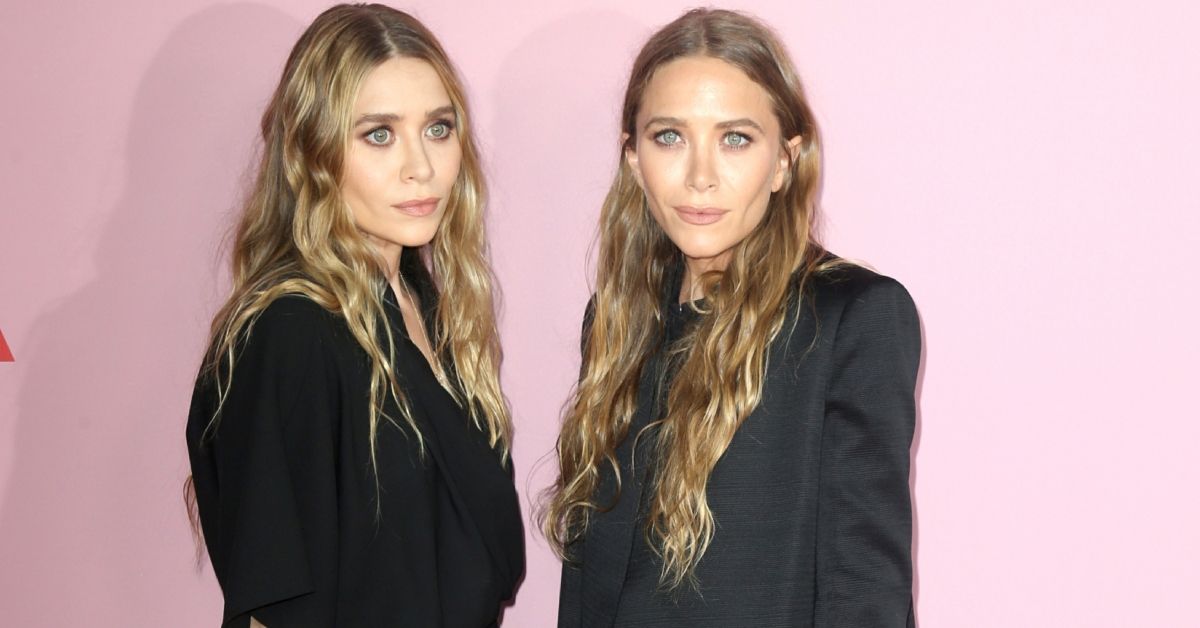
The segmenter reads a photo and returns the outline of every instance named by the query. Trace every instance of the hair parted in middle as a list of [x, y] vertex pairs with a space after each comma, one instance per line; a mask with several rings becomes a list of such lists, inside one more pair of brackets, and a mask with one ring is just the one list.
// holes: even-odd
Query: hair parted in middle
[[[427, 61], [440, 77], [454, 109], [455, 127], [461, 150], [461, 165], [436, 236], [420, 250], [405, 249], [401, 262], [402, 272], [421, 274], [439, 293], [432, 337], [435, 360], [446, 362], [444, 385], [498, 450], [507, 457], [511, 436], [510, 413], [499, 384], [500, 351], [495, 320], [493, 285], [484, 230], [485, 187], [462, 83], [436, 37], [413, 16], [380, 4], [341, 5], [322, 12], [296, 42], [261, 122], [263, 146], [257, 177], [246, 201], [233, 243], [233, 283], [231, 296], [215, 317], [202, 376], [215, 377], [222, 402], [234, 377], [238, 345], [268, 304], [287, 294], [299, 294], [344, 317], [351, 333], [369, 358], [371, 367], [370, 430], [372, 463], [379, 420], [400, 423], [383, 411], [386, 396], [394, 398], [409, 433], [423, 443], [393, 369], [394, 343], [382, 301], [388, 285], [380, 254], [358, 229], [340, 189], [356, 97], [366, 75], [386, 61], [399, 56]], [[218, 429], [219, 407], [208, 430]]]
[[[695, 569], [714, 535], [715, 523], [705, 495], [709, 476], [742, 422], [761, 402], [768, 344], [780, 333], [787, 313], [811, 276], [832, 264], [814, 234], [816, 191], [820, 175], [820, 139], [798, 76], [783, 46], [767, 26], [749, 16], [725, 10], [698, 9], [689, 11], [651, 36], [634, 63], [621, 111], [622, 151], [635, 150], [636, 124], [644, 93], [657, 69], [684, 57], [712, 57], [736, 67], [768, 93], [781, 129], [781, 151], [793, 137], [802, 139], [791, 155], [785, 183], [770, 197], [763, 221], [735, 248], [724, 271], [708, 271], [701, 279], [706, 297], [705, 313], [673, 349], [674, 376], [667, 391], [665, 413], [649, 425], [657, 430], [654, 481], [645, 530], [647, 539], [662, 559], [661, 585], [672, 590], [693, 579]], [[559, 477], [546, 493], [540, 514], [543, 532], [559, 556], [571, 560], [570, 545], [585, 534], [592, 511], [611, 507], [594, 499], [601, 475], [619, 468], [614, 450], [628, 435], [643, 371], [664, 331], [661, 298], [670, 267], [682, 263], [682, 255], [654, 219], [629, 164], [622, 159], [601, 211], [596, 283], [590, 325], [585, 329], [582, 376], [567, 406], [558, 445]]]

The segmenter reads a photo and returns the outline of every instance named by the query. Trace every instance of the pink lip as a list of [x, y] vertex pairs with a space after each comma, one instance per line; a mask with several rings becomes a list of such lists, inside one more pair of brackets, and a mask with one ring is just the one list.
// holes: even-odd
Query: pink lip
[[697, 225], [705, 225], [712, 224], [720, 220], [729, 210], [718, 208], [714, 208], [683, 206], [673, 207], [682, 220], [690, 224]]
[[431, 198], [417, 199], [393, 205], [393, 207], [408, 215], [416, 217], [425, 217], [435, 212], [438, 206], [440, 199], [436, 197], [429, 197]]

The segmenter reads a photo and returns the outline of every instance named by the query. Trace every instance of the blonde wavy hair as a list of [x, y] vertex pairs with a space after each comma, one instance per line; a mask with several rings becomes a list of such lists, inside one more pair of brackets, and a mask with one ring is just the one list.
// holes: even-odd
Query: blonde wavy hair
[[[303, 295], [342, 318], [370, 361], [370, 440], [373, 466], [378, 425], [384, 420], [403, 426], [424, 445], [393, 367], [394, 339], [386, 318], [383, 296], [388, 288], [381, 257], [358, 229], [340, 190], [345, 155], [351, 135], [352, 113], [361, 82], [370, 71], [394, 56], [426, 60], [439, 75], [453, 105], [462, 157], [459, 175], [449, 195], [443, 220], [433, 240], [419, 251], [406, 250], [401, 270], [423, 275], [439, 294], [431, 338], [436, 359], [444, 364], [444, 384], [478, 428], [487, 432], [491, 445], [507, 457], [511, 440], [510, 413], [499, 383], [500, 353], [492, 293], [493, 284], [484, 231], [484, 182], [461, 81], [434, 35], [412, 16], [382, 5], [337, 5], [320, 14], [296, 42], [261, 122], [263, 145], [257, 178], [245, 204], [232, 247], [232, 293], [215, 317], [201, 376], [214, 379], [220, 402], [205, 435], [210, 439], [220, 424], [220, 410], [235, 375], [238, 349], [262, 311], [283, 295]], [[386, 396], [393, 397], [403, 416], [389, 417], [383, 410]]]
[[[653, 35], [635, 59], [624, 101], [620, 125], [629, 138], [621, 151], [634, 151], [637, 118], [644, 91], [658, 67], [685, 56], [713, 57], [737, 67], [769, 94], [781, 128], [781, 150], [787, 150], [786, 139], [801, 136], [782, 189], [771, 196], [762, 223], [734, 249], [728, 267], [702, 276], [707, 312], [670, 351], [673, 374], [666, 397], [665, 415], [649, 424], [657, 429], [653, 491], [646, 522], [646, 538], [662, 559], [660, 585], [671, 590], [694, 580], [694, 571], [714, 536], [715, 522], [706, 497], [708, 478], [741, 424], [761, 401], [768, 347], [782, 329], [786, 316], [811, 276], [831, 265], [814, 234], [815, 200], [821, 161], [818, 131], [797, 74], [781, 42], [763, 23], [731, 11], [698, 9], [685, 14]], [[585, 536], [591, 512], [612, 507], [595, 501], [598, 483], [606, 467], [616, 473], [618, 491], [621, 481], [614, 449], [627, 437], [643, 371], [663, 336], [662, 294], [672, 266], [682, 263], [680, 254], [653, 218], [629, 165], [623, 159], [603, 205], [600, 224], [596, 285], [590, 325], [585, 331], [581, 378], [567, 407], [558, 443], [559, 477], [547, 492], [540, 515], [543, 532], [560, 557], [571, 560], [570, 544]]]

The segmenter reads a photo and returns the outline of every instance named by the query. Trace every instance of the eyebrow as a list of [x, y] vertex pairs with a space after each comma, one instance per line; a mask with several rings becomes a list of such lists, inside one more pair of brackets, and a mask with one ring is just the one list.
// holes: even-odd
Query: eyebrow
[[738, 119], [722, 122], [717, 125], [718, 128], [726, 129], [740, 127], [750, 127], [755, 129], [761, 133], [765, 134], [765, 129], [753, 120], [748, 118], [741, 118]]
[[[399, 122], [403, 117], [393, 113], [368, 113], [360, 116], [355, 122], [355, 127], [365, 124], [393, 124]], [[445, 105], [426, 112], [426, 119], [429, 120], [436, 118], [456, 114], [453, 105]]]
[[379, 113], [372, 113], [368, 114], [365, 114], [359, 117], [355, 124], [356, 127], [367, 123], [376, 124], [394, 123], [400, 121], [400, 116], [395, 114]]
[[[725, 129], [740, 127], [751, 127], [765, 134], [763, 127], [750, 118], [740, 118], [734, 120], [724, 121], [717, 124], [716, 128]], [[659, 116], [652, 118], [643, 126], [644, 130], [655, 124], [666, 126], [674, 126], [687, 127], [688, 125], [686, 121], [680, 118]]]
[[427, 120], [447, 116], [455, 116], [456, 112], [453, 105], [445, 105], [427, 112], [426, 117]]
[[647, 129], [653, 125], [672, 126], [682, 126], [686, 127], [687, 123], [683, 119], [671, 117], [664, 117], [660, 116], [649, 119], [643, 127], [643, 130]]

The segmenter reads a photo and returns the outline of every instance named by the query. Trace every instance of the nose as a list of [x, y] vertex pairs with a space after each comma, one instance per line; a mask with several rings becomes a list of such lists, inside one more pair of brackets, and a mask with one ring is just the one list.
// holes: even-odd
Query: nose
[[433, 178], [434, 170], [432, 164], [426, 152], [423, 142], [416, 141], [414, 142], [406, 142], [407, 148], [404, 152], [400, 169], [400, 176], [403, 181], [426, 182]]
[[716, 189], [719, 179], [715, 166], [716, 156], [710, 151], [703, 148], [693, 147], [690, 153], [687, 174], [687, 186], [697, 192], [705, 192]]

